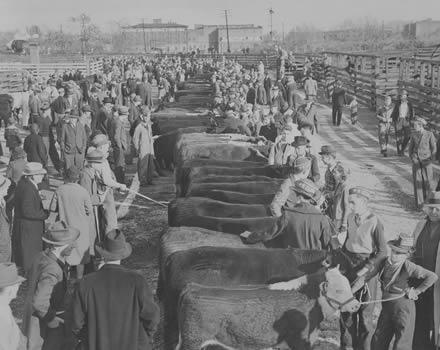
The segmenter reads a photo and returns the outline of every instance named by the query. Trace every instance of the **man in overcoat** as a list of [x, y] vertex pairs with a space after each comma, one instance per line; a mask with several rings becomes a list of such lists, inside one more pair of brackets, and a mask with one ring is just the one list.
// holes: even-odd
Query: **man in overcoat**
[[123, 234], [118, 230], [113, 230], [106, 235], [103, 242], [96, 245], [96, 251], [103, 259], [104, 263], [99, 270], [84, 277], [76, 287], [73, 300], [73, 332], [80, 342], [79, 349], [96, 350], [148, 350], [152, 349], [152, 341], [154, 332], [159, 320], [159, 308], [154, 302], [152, 292], [143, 276], [137, 272], [121, 266], [121, 260], [126, 259], [132, 252], [131, 244], [127, 243]]
[[[426, 201], [423, 207], [426, 218], [420, 221], [416, 226], [414, 233], [416, 243], [415, 245], [414, 262], [424, 268], [436, 273], [440, 277], [440, 192], [434, 192]], [[416, 302], [416, 315], [415, 328], [413, 342], [413, 349], [434, 350], [440, 348], [440, 283], [438, 280], [434, 285], [423, 293]]]
[[394, 124], [396, 137], [397, 151], [399, 156], [403, 156], [406, 148], [410, 139], [411, 133], [411, 123], [414, 116], [414, 112], [412, 104], [408, 99], [408, 95], [405, 89], [401, 92], [400, 99], [395, 103], [392, 115], [392, 119]]
[[64, 160], [64, 164], [65, 170], [69, 169], [71, 166], [75, 166], [81, 169], [84, 165], [85, 154], [87, 145], [87, 139], [84, 127], [78, 120], [79, 116], [77, 115], [69, 115], [68, 121], [64, 123], [62, 127], [60, 148], [61, 150], [62, 159]]
[[335, 83], [335, 87], [332, 96], [332, 117], [333, 125], [340, 126], [341, 121], [342, 117], [342, 110], [345, 105], [347, 105], [346, 94], [345, 90], [342, 87], [342, 83], [338, 81], [336, 82]]
[[39, 254], [34, 261], [29, 276], [29, 283], [26, 300], [25, 309], [25, 334], [28, 339], [27, 350], [61, 350], [65, 349], [66, 333], [64, 327], [65, 297], [67, 290], [67, 267], [65, 259], [70, 253], [79, 235], [79, 231], [77, 229], [67, 226], [66, 223], [59, 221], [49, 226], [47, 231], [42, 238], [48, 247], [47, 249]]
[[103, 108], [102, 106], [98, 113], [97, 118], [96, 130], [108, 136], [110, 127], [111, 126], [112, 112], [112, 101], [110, 97], [105, 97], [103, 100]]
[[24, 169], [22, 178], [18, 182], [15, 192], [14, 213], [14, 220], [12, 238], [12, 259], [18, 266], [23, 268], [27, 272], [31, 266], [35, 258], [42, 250], [42, 237], [44, 230], [44, 222], [48, 217], [48, 212], [43, 207], [41, 198], [38, 191], [38, 184], [42, 182], [47, 172], [40, 163], [31, 162], [26, 164]]
[[47, 165], [48, 157], [46, 147], [42, 138], [39, 134], [39, 125], [35, 123], [31, 125], [31, 133], [25, 138], [23, 146], [24, 151], [27, 153], [27, 158], [28, 162], [36, 162], [41, 164], [45, 169]]
[[409, 156], [412, 162], [413, 186], [414, 186], [415, 204], [417, 208], [420, 208], [430, 193], [435, 190], [433, 167], [432, 163], [436, 156], [437, 150], [437, 142], [435, 137], [432, 132], [424, 129], [424, 127], [427, 123], [423, 118], [415, 117], [414, 120], [414, 132], [410, 139], [408, 148], [409, 152]]
[[110, 139], [112, 144], [114, 161], [114, 171], [116, 179], [119, 183], [125, 183], [125, 170], [126, 166], [125, 161], [125, 155], [129, 149], [130, 145], [127, 136], [126, 128], [122, 120], [123, 116], [126, 116], [128, 122], [128, 107], [124, 106], [119, 106], [119, 114], [113, 118], [112, 123]]

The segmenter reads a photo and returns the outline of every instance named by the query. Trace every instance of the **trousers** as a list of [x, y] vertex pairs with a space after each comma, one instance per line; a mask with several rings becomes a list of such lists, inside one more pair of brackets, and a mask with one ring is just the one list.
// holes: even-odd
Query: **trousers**
[[341, 126], [340, 125], [342, 117], [342, 106], [333, 105], [332, 110], [332, 117], [333, 125]]
[[382, 310], [378, 320], [377, 327], [372, 339], [371, 350], [389, 350], [389, 347], [392, 340], [394, 338], [393, 350], [412, 350], [412, 346], [415, 323], [415, 305], [413, 301], [404, 297], [399, 299], [389, 301], [382, 303]]
[[379, 123], [379, 128], [378, 135], [379, 143], [381, 151], [386, 151], [387, 149], [389, 138], [389, 136], [391, 128], [391, 124], [387, 123]]

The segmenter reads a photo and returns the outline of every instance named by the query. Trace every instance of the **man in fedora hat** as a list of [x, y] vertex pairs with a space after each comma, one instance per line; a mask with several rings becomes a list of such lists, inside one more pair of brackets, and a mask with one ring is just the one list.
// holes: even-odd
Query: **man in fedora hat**
[[43, 180], [47, 172], [40, 163], [32, 162], [26, 164], [21, 178], [18, 183], [15, 191], [14, 208], [14, 220], [12, 238], [12, 258], [15, 263], [27, 272], [36, 256], [42, 251], [42, 237], [44, 230], [44, 222], [48, 217], [48, 212], [43, 207], [42, 201], [39, 192], [38, 186]]
[[299, 107], [297, 113], [297, 121], [298, 127], [300, 130], [304, 123], [312, 124], [313, 128], [312, 133], [316, 132], [317, 134], [318, 132], [318, 114], [314, 104], [314, 101], [311, 99], [306, 99], [305, 103], [300, 106]]
[[331, 236], [330, 225], [328, 219], [323, 215], [319, 209], [321, 203], [321, 194], [318, 187], [311, 181], [305, 178], [294, 181], [292, 188], [296, 197], [296, 202], [293, 207], [284, 207], [284, 214], [285, 218], [280, 225], [270, 232], [263, 232], [245, 233], [240, 236], [248, 243], [253, 243], [263, 241], [267, 242], [273, 240], [276, 247], [283, 248], [316, 249], [320, 250], [329, 248]]
[[339, 165], [342, 166], [342, 164], [337, 160], [336, 155], [336, 150], [330, 145], [323, 145], [319, 154], [321, 157], [322, 161], [327, 167], [325, 175], [325, 182], [323, 190], [323, 193], [325, 196], [330, 198], [336, 187], [336, 181], [334, 173], [335, 168]]
[[411, 122], [413, 118], [414, 114], [413, 105], [408, 99], [408, 94], [406, 90], [401, 90], [400, 97], [396, 103], [395, 102], [394, 109], [392, 115], [392, 119], [394, 124], [396, 137], [397, 151], [399, 156], [403, 156], [406, 148], [410, 139], [411, 131]]
[[428, 196], [435, 188], [433, 169], [432, 163], [435, 159], [437, 151], [437, 140], [431, 131], [425, 130], [425, 127], [427, 123], [424, 119], [416, 116], [413, 121], [414, 129], [414, 133], [411, 135], [408, 147], [409, 155], [412, 162], [412, 170], [415, 201], [416, 208], [421, 208], [424, 202]]
[[294, 141], [291, 145], [294, 147], [294, 154], [291, 160], [293, 162], [297, 159], [302, 157], [306, 157], [311, 161], [311, 165], [310, 172], [307, 178], [313, 181], [313, 182], [318, 183], [320, 179], [320, 172], [319, 168], [318, 159], [315, 155], [311, 153], [310, 141], [303, 136], [295, 136]]
[[52, 117], [51, 112], [50, 105], [48, 101], [46, 101], [42, 103], [41, 108], [41, 114], [37, 117], [35, 122], [38, 124], [39, 128], [39, 134], [41, 137], [46, 148], [47, 154], [47, 159], [49, 160], [50, 135], [50, 130], [52, 122]]
[[112, 125], [110, 135], [110, 139], [112, 144], [114, 161], [114, 170], [117, 181], [121, 183], [125, 183], [125, 170], [126, 166], [125, 157], [127, 151], [130, 151], [131, 140], [128, 139], [130, 126], [128, 120], [128, 107], [124, 106], [120, 106], [118, 110], [119, 114], [115, 115], [112, 121]]
[[47, 248], [36, 257], [32, 265], [29, 276], [29, 282], [26, 299], [25, 308], [25, 334], [28, 338], [28, 350], [47, 349], [65, 349], [65, 339], [64, 318], [65, 297], [67, 290], [67, 267], [65, 259], [69, 256], [80, 234], [79, 230], [69, 226], [64, 222], [58, 221], [48, 227], [41, 239], [46, 243]]
[[[351, 211], [347, 219], [347, 230], [345, 242], [343, 244], [343, 251], [349, 260], [353, 270], [357, 277], [356, 285], [359, 286], [356, 296], [360, 301], [374, 300], [377, 298], [378, 290], [377, 275], [387, 255], [387, 242], [385, 238], [383, 225], [379, 218], [369, 209], [369, 203], [371, 196], [370, 190], [360, 187], [354, 187], [349, 190], [349, 196], [348, 201]], [[362, 306], [356, 313], [341, 313], [340, 323], [341, 333], [341, 349], [365, 350], [370, 348], [371, 339], [373, 334], [373, 318], [374, 304], [368, 304]], [[343, 232], [338, 234], [339, 241], [344, 241], [339, 235], [346, 234]], [[368, 287], [363, 287], [366, 283]]]
[[61, 136], [60, 148], [61, 152], [61, 158], [64, 163], [64, 169], [66, 170], [73, 166], [77, 166], [80, 170], [84, 165], [85, 153], [87, 145], [87, 138], [84, 127], [78, 120], [79, 116], [70, 114], [65, 122], [62, 127]]
[[26, 349], [26, 340], [19, 328], [12, 313], [10, 306], [11, 301], [17, 297], [17, 293], [21, 283], [26, 280], [23, 277], [19, 276], [16, 265], [12, 263], [0, 263], [0, 349], [9, 350], [22, 350]]
[[102, 258], [104, 262], [98, 271], [88, 275], [77, 284], [73, 300], [73, 332], [80, 341], [80, 349], [99, 350], [141, 349], [147, 350], [152, 349], [152, 341], [154, 332], [159, 320], [159, 307], [155, 304], [151, 290], [143, 276], [137, 272], [121, 266], [121, 260], [126, 259], [132, 252], [131, 244], [127, 243], [123, 234], [118, 230], [113, 230], [106, 235], [104, 241], [96, 245], [96, 251]]
[[[426, 218], [420, 221], [417, 225], [414, 231], [415, 249], [414, 258], [414, 262], [426, 269], [435, 273], [440, 277], [440, 192], [434, 192], [425, 202], [423, 208]], [[421, 349], [432, 350], [440, 348], [440, 284], [438, 281], [433, 286], [420, 296], [416, 302], [416, 323], [414, 334], [413, 349]]]
[[[414, 301], [437, 281], [438, 277], [435, 273], [428, 270], [410, 261], [409, 258], [412, 254], [414, 250], [414, 236], [401, 233], [397, 239], [389, 241], [388, 245], [391, 249], [391, 254], [385, 261], [379, 274], [382, 290], [382, 299], [387, 300], [391, 300], [382, 303], [382, 309], [380, 314], [375, 332], [372, 339], [371, 350], [388, 350], [392, 339], [394, 338], [394, 343], [393, 348], [412, 350], [413, 336], [415, 325], [416, 311]], [[417, 284], [413, 282], [417, 279]]]

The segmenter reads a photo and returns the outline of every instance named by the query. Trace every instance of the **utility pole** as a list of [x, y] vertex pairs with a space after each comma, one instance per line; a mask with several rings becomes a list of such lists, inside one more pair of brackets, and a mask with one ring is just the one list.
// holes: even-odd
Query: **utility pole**
[[225, 16], [226, 26], [227, 42], [227, 52], [229, 53], [231, 52], [230, 47], [229, 33], [228, 18], [228, 10], [224, 10]]
[[272, 42], [273, 39], [273, 17], [274, 11], [272, 7], [269, 9], [270, 21], [270, 36]]
[[285, 36], [284, 23], [282, 23], [282, 38], [283, 46], [285, 46]]
[[142, 19], [142, 25], [143, 35], [144, 51], [146, 54], [147, 50], [146, 44], [145, 29], [145, 22], [143, 17]]

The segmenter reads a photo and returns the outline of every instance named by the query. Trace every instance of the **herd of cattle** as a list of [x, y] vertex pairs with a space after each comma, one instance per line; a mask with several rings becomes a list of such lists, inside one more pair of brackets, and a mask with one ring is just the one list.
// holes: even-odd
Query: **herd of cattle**
[[[267, 146], [256, 143], [254, 139], [239, 134], [209, 134], [204, 132], [209, 121], [205, 116], [188, 117], [161, 116], [158, 123], [168, 131], [156, 140], [156, 155], [161, 161], [175, 169], [176, 198], [170, 202], [168, 210], [169, 228], [161, 235], [160, 252], [160, 271], [157, 294], [163, 305], [166, 348], [190, 350], [211, 349], [309, 349], [318, 339], [321, 320], [339, 311], [354, 311], [359, 305], [353, 298], [348, 280], [343, 276], [338, 268], [326, 268], [322, 266], [339, 263], [337, 254], [333, 252], [278, 248], [260, 243], [249, 245], [243, 244], [239, 234], [245, 231], [260, 232], [275, 229], [284, 218], [270, 216], [268, 206], [284, 176], [283, 171], [266, 164]], [[323, 348], [332, 349], [336, 345], [326, 344]]]

